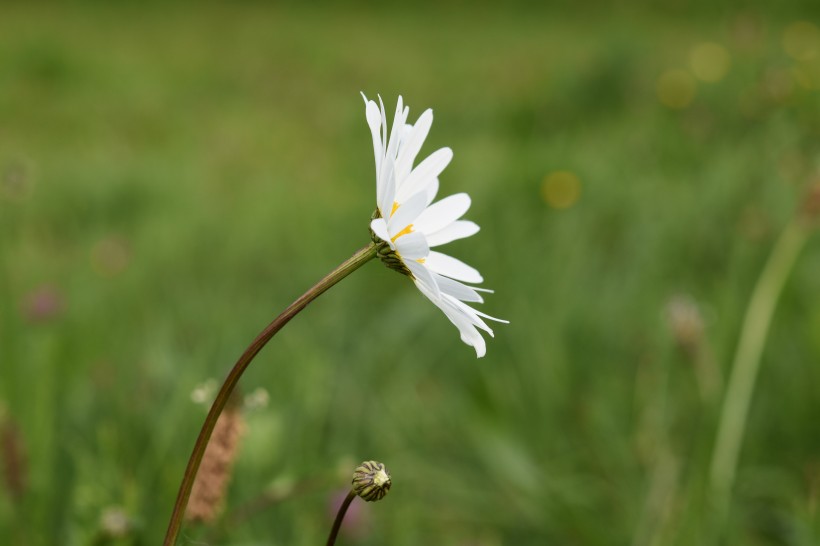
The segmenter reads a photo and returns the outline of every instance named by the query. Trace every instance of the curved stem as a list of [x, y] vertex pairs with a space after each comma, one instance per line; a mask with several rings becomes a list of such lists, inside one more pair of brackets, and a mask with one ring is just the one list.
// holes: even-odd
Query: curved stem
[[207, 445], [217, 420], [229, 399], [241, 376], [257, 354], [280, 329], [311, 302], [342, 279], [376, 256], [379, 245], [371, 244], [361, 249], [326, 276], [289, 306], [266, 327], [245, 350], [227, 376], [214, 401], [198, 436], [183, 477], [164, 541], [164, 546], [173, 546], [176, 541], [194, 481]]
[[750, 403], [754, 390], [766, 337], [776, 305], [784, 285], [807, 238], [807, 230], [797, 221], [793, 221], [782, 233], [765, 265], [752, 294], [744, 319], [740, 337], [722, 407], [716, 442], [711, 463], [710, 480], [718, 517], [723, 520], [727, 512]]
[[352, 489], [347, 495], [340, 507], [338, 511], [332, 528], [327, 541], [326, 546], [333, 546], [341, 526], [343, 520], [347, 510], [352, 501], [356, 496], [356, 494]]

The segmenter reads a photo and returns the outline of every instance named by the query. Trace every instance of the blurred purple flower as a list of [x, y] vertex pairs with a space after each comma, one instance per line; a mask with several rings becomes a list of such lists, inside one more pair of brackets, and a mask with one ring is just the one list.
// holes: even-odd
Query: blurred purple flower
[[25, 296], [21, 305], [21, 313], [26, 320], [32, 323], [44, 323], [59, 317], [65, 307], [63, 294], [56, 287], [49, 285], [41, 285], [30, 292]]
[[[354, 499], [348, 509], [341, 527], [341, 532], [350, 538], [357, 539], [362, 539], [367, 536], [369, 529], [369, 506], [360, 499]], [[328, 515], [331, 520], [335, 518], [337, 513], [348, 493], [350, 489], [341, 489], [331, 492], [328, 502]]]

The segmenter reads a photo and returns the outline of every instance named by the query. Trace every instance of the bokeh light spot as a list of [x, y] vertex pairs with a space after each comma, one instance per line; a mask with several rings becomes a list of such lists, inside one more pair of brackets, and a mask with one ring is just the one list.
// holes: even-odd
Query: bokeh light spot
[[690, 105], [695, 96], [697, 85], [696, 81], [688, 72], [679, 69], [667, 70], [662, 74], [657, 83], [657, 92], [660, 102], [665, 106], [675, 109], [683, 109]]
[[245, 396], [244, 401], [245, 409], [250, 410], [262, 409], [268, 406], [269, 402], [270, 396], [267, 390], [259, 386], [256, 390]]
[[216, 394], [218, 387], [216, 380], [210, 377], [208, 380], [196, 386], [190, 395], [190, 398], [193, 403], [200, 405], [210, 404], [213, 400]]
[[801, 21], [792, 24], [785, 30], [783, 38], [783, 48], [792, 58], [802, 61], [810, 60], [818, 56], [820, 52], [820, 31], [814, 24], [805, 21]]
[[128, 267], [131, 257], [131, 252], [126, 242], [117, 236], [110, 236], [95, 244], [91, 251], [91, 261], [94, 271], [102, 277], [113, 277], [124, 271]]
[[722, 79], [728, 71], [730, 64], [730, 56], [726, 48], [719, 44], [710, 42], [705, 42], [697, 45], [691, 52], [690, 57], [690, 67], [695, 77], [702, 81], [709, 82], [716, 82]]
[[565, 209], [570, 207], [576, 203], [580, 195], [581, 184], [579, 179], [574, 173], [567, 171], [557, 171], [547, 175], [542, 182], [541, 191], [542, 198], [550, 207], [558, 209]]
[[803, 88], [812, 90], [816, 89], [820, 89], [820, 66], [816, 63], [804, 63], [794, 66], [789, 74], [793, 79], [795, 83], [799, 84]]
[[678, 294], [674, 296], [667, 302], [665, 311], [668, 325], [676, 341], [681, 348], [689, 352], [696, 351], [703, 339], [704, 327], [704, 321], [699, 307], [694, 299], [687, 295]]

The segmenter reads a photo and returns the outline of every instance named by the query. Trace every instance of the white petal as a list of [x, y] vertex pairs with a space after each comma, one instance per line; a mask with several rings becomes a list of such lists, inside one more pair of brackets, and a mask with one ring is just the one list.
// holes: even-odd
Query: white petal
[[486, 344], [482, 336], [478, 331], [470, 317], [461, 312], [460, 308], [451, 305], [449, 300], [443, 299], [438, 305], [449, 319], [458, 329], [463, 342], [475, 348], [477, 357], [480, 358], [486, 354]]
[[[395, 212], [390, 218], [388, 222], [388, 229], [394, 235], [405, 229], [408, 225], [414, 222], [425, 209], [426, 203], [426, 194], [420, 193], [413, 196], [407, 201], [399, 205]], [[415, 228], [414, 231], [420, 231]]]
[[477, 270], [455, 258], [435, 251], [431, 251], [424, 264], [432, 271], [451, 278], [470, 283], [482, 283], [483, 279]]
[[484, 318], [497, 322], [507, 324], [509, 324], [509, 321], [504, 319], [497, 318], [486, 314], [474, 309], [471, 310], [477, 315]]
[[387, 145], [387, 118], [386, 113], [382, 99], [380, 95], [378, 95], [380, 108], [381, 122], [381, 141], [385, 149]]
[[390, 237], [387, 229], [387, 225], [383, 218], [378, 218], [371, 221], [370, 227], [373, 232], [382, 240], [386, 242], [390, 245], [391, 249], [395, 250], [395, 246], [390, 239]]
[[442, 293], [450, 295], [462, 301], [479, 303], [483, 303], [483, 299], [477, 291], [472, 287], [468, 286], [449, 278], [434, 273], [433, 275]]
[[395, 242], [396, 250], [401, 257], [403, 262], [414, 261], [421, 258], [425, 258], [429, 252], [429, 247], [423, 234], [419, 233], [409, 233], [398, 238]]
[[445, 244], [454, 240], [465, 238], [473, 235], [479, 231], [479, 226], [471, 221], [461, 221], [454, 222], [442, 229], [431, 234], [427, 234], [428, 243], [431, 247]]
[[362, 93], [366, 106], [366, 119], [372, 134], [374, 145], [374, 150], [378, 151], [377, 160], [381, 155], [382, 143], [379, 132], [382, 121], [381, 114], [379, 108], [374, 101], [369, 101], [363, 93]]
[[[439, 181], [436, 177], [428, 180], [425, 184], [419, 185], [417, 193], [427, 193], [426, 207], [430, 205], [434, 199], [439, 189]], [[397, 191], [397, 196], [396, 200], [400, 202], [405, 201], [415, 194], [404, 191]], [[397, 181], [397, 188], [400, 187]]]
[[386, 145], [386, 153], [385, 155], [390, 157], [395, 161], [397, 155], [401, 132], [403, 131], [405, 123], [405, 111], [403, 105], [403, 100], [401, 96], [399, 96], [397, 102], [397, 106], [393, 121], [392, 129], [388, 143]]
[[382, 188], [382, 193], [377, 205], [381, 213], [383, 218], [389, 218], [395, 198], [396, 189], [393, 169], [394, 161], [390, 156], [385, 156], [383, 164], [383, 170], [385, 173], [384, 177], [379, 179], [379, 183]]
[[442, 300], [446, 305], [450, 305], [457, 309], [459, 313], [469, 318], [472, 323], [479, 328], [487, 332], [490, 336], [494, 335], [492, 330], [482, 319], [482, 317], [503, 323], [509, 323], [509, 321], [492, 317], [474, 309], [471, 307], [449, 295], [443, 293]]
[[413, 260], [409, 260], [403, 263], [413, 274], [416, 285], [425, 296], [438, 306], [441, 296], [440, 291], [431, 272], [423, 265]]
[[424, 211], [417, 220], [415, 228], [426, 233], [432, 234], [446, 227], [457, 220], [469, 209], [471, 202], [470, 197], [465, 193], [462, 193], [449, 196], [433, 204]]
[[486, 342], [476, 328], [472, 326], [469, 322], [466, 322], [462, 319], [450, 320], [459, 329], [461, 340], [466, 344], [475, 348], [477, 358], [481, 358], [486, 355]]
[[411, 173], [402, 181], [402, 185], [397, 192], [400, 196], [405, 197], [413, 194], [426, 187], [432, 178], [437, 178], [452, 159], [453, 155], [451, 148], [443, 148], [434, 152], [413, 169]]
[[478, 312], [462, 302], [449, 295], [443, 295], [442, 300], [446, 306], [452, 306], [458, 314], [465, 316], [475, 326], [487, 332], [491, 336], [495, 335], [492, 330], [478, 315]]
[[421, 115], [404, 140], [398, 157], [396, 170], [400, 181], [411, 172], [413, 164], [429, 132], [433, 119], [432, 109], [428, 109]]
[[461, 331], [461, 338], [463, 342], [474, 347], [477, 358], [483, 358], [486, 354], [486, 342], [478, 332], [474, 329], [470, 332]]
[[471, 346], [475, 349], [477, 358], [483, 358], [486, 354], [486, 342], [476, 328], [472, 327], [469, 323], [459, 321], [454, 323], [459, 329], [461, 340], [466, 344]]
[[414, 126], [411, 124], [405, 124], [405, 125], [401, 132], [400, 137], [397, 158], [401, 158], [404, 149], [407, 143], [412, 137], [414, 130]]
[[381, 164], [384, 153], [382, 142], [380, 135], [381, 115], [379, 108], [374, 101], [369, 101], [363, 93], [361, 93], [366, 105], [366, 118], [371, 132], [374, 152], [377, 186], [376, 190], [377, 196], [377, 204], [383, 192], [383, 188], [380, 183], [380, 178]]
[[432, 203], [436, 196], [438, 192], [439, 188], [439, 182], [438, 178], [433, 178], [428, 184], [425, 190], [427, 194], [427, 204], [428, 206]]

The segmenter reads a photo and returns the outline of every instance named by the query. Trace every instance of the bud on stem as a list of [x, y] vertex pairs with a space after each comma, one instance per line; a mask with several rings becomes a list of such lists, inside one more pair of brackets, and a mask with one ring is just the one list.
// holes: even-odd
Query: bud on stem
[[340, 507], [327, 541], [327, 546], [333, 546], [347, 510], [354, 498], [358, 496], [369, 502], [377, 501], [383, 498], [389, 490], [391, 485], [391, 478], [386, 468], [382, 463], [375, 461], [365, 461], [355, 469], [352, 482], [353, 487]]

